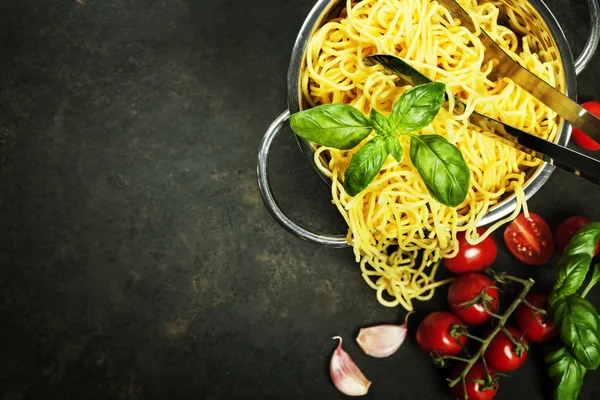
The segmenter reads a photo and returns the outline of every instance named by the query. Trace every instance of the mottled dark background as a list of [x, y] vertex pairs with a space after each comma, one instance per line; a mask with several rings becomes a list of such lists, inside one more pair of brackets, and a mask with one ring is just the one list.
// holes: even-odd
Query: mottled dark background
[[[314, 0], [170, 0], [90, 0], [82, 4], [74, 0], [2, 0], [0, 4], [0, 394], [2, 400], [43, 399], [223, 399], [227, 398], [308, 399], [341, 398], [328, 378], [327, 364], [335, 343], [330, 337], [342, 334], [347, 349], [373, 383], [369, 398], [408, 399], [444, 398], [443, 377], [414, 345], [414, 327], [427, 311], [443, 307], [444, 289], [433, 301], [419, 305], [407, 343], [391, 358], [377, 361], [362, 354], [353, 340], [360, 326], [401, 320], [402, 311], [382, 307], [360, 277], [350, 250], [333, 250], [301, 242], [280, 228], [264, 209], [254, 180], [257, 145], [271, 120], [286, 108], [286, 74], [293, 41]], [[290, 133], [275, 142], [271, 173], [276, 193], [288, 215], [318, 231], [342, 233], [343, 223], [330, 203], [328, 191], [299, 152]], [[564, 216], [575, 212], [599, 220], [600, 188], [558, 171], [530, 203], [530, 208], [547, 218], [553, 227]], [[524, 367], [502, 382], [498, 399], [543, 399], [550, 393], [537, 348]], [[550, 1], [576, 53], [583, 47], [587, 31], [588, 10], [584, 0]], [[517, 264], [501, 244], [497, 267], [538, 278], [546, 286], [552, 279], [553, 267], [533, 268]], [[579, 79], [580, 99], [600, 98], [598, 55]], [[598, 373], [589, 373], [581, 398], [600, 398]]]

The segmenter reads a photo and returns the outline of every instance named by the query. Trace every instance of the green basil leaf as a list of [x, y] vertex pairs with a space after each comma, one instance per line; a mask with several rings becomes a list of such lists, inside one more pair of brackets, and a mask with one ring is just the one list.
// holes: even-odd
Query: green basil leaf
[[298, 135], [312, 142], [322, 146], [331, 147], [342, 150], [352, 149], [368, 136], [373, 129], [368, 118], [355, 108], [349, 105], [343, 104], [327, 104], [312, 108], [293, 114], [290, 118], [290, 124], [293, 131]]
[[380, 136], [376, 136], [363, 145], [363, 146], [352, 158], [348, 167], [345, 172], [344, 179], [344, 187], [347, 193], [351, 196], [355, 196], [368, 186], [373, 180], [378, 173], [388, 157], [388, 153], [385, 140]]
[[393, 135], [385, 137], [385, 142], [386, 148], [388, 152], [397, 162], [401, 162], [403, 157], [403, 148], [399, 141], [397, 136]]
[[600, 223], [594, 222], [586, 225], [577, 232], [570, 241], [565, 250], [558, 264], [558, 275], [549, 297], [550, 308], [553, 308], [557, 300], [562, 297], [568, 296], [576, 292], [582, 285], [588, 272], [595, 251], [596, 245], [600, 237]]
[[370, 122], [372, 126], [376, 133], [384, 136], [391, 135], [392, 131], [389, 122], [386, 117], [381, 114], [372, 107], [370, 114]]
[[563, 257], [568, 257], [574, 254], [587, 254], [591, 256], [594, 254], [597, 242], [600, 238], [600, 222], [591, 222], [579, 229], [569, 242], [563, 253]]
[[547, 365], [548, 374], [554, 385], [553, 400], [570, 400], [577, 399], [583, 383], [583, 379], [586, 372], [586, 368], [578, 362], [564, 345], [556, 345], [552, 346], [547, 346], [544, 350], [544, 358]]
[[440, 135], [411, 135], [410, 159], [419, 173], [432, 197], [441, 203], [454, 208], [464, 201], [470, 187], [470, 170], [459, 149]]
[[576, 359], [588, 370], [593, 370], [600, 366], [600, 337], [599, 333], [600, 323], [600, 319], [594, 306], [588, 301], [584, 299], [578, 294], [573, 294], [567, 297], [563, 297], [558, 300], [553, 311], [553, 321], [561, 339]]
[[551, 309], [555, 306], [557, 299], [565, 297], [570, 295], [576, 293], [583, 283], [588, 272], [592, 257], [585, 254], [573, 254], [567, 257], [563, 255], [558, 263], [558, 275], [549, 298], [550, 307]]
[[445, 88], [445, 84], [440, 82], [433, 82], [414, 87], [406, 91], [395, 103], [388, 119], [391, 126], [392, 132], [398, 133], [415, 131], [423, 128], [430, 124], [438, 113], [444, 101]]

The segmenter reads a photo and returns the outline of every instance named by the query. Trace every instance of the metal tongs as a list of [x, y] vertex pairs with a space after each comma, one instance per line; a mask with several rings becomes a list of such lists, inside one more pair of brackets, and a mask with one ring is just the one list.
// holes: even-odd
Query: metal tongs
[[[600, 184], [600, 161], [521, 130], [473, 111], [469, 118], [469, 122], [482, 129], [485, 135], [495, 139], [501, 138], [503, 142], [517, 149], [574, 174], [582, 177], [596, 184]], [[409, 84], [414, 86], [433, 82], [400, 58], [392, 55], [377, 54], [365, 57], [364, 62], [368, 65], [380, 64], [389, 72], [397, 76], [400, 80], [397, 84]], [[464, 113], [466, 106], [460, 99], [454, 97], [455, 101], [454, 114], [460, 115]], [[448, 109], [448, 103], [444, 102], [444, 108]]]
[[[600, 119], [560, 92], [512, 59], [484, 30], [480, 29], [479, 39], [485, 47], [484, 62], [494, 59], [498, 62], [492, 73], [493, 77], [499, 78], [503, 76], [509, 78], [559, 115], [572, 125], [585, 133], [593, 139], [600, 142]], [[455, 0], [436, 0], [446, 8], [452, 17], [458, 19], [462, 25], [471, 31], [476, 33], [476, 29], [470, 16]]]

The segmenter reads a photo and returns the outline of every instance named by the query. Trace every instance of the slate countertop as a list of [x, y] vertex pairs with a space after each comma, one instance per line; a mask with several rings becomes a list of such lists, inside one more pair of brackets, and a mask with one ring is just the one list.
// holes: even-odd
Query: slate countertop
[[[444, 398], [443, 377], [414, 346], [414, 323], [406, 343], [393, 358], [376, 360], [363, 356], [353, 340], [360, 326], [403, 319], [403, 311], [381, 307], [361, 278], [350, 251], [323, 248], [300, 241], [281, 229], [265, 210], [256, 187], [255, 166], [258, 144], [270, 122], [286, 108], [286, 72], [294, 39], [314, 0], [114, 1], [67, 1], [11, 0], [0, 3], [0, 293], [0, 396], [5, 400], [38, 399], [320, 399], [341, 398], [330, 382], [326, 368], [338, 334], [345, 338], [345, 346], [373, 383], [369, 398], [426, 400]], [[288, 133], [275, 142], [271, 171], [274, 189], [285, 211], [293, 218], [318, 232], [343, 233], [343, 222], [330, 203], [327, 187], [317, 178]], [[528, 204], [554, 226], [566, 215], [581, 214], [599, 220], [600, 188], [558, 171]], [[548, 386], [538, 349], [523, 368], [503, 381], [497, 399], [540, 399], [548, 397]], [[587, 34], [588, 18], [586, 2], [553, 0], [549, 2], [576, 53], [582, 49]], [[579, 78], [579, 100], [600, 99], [599, 54]], [[523, 276], [534, 276], [543, 286], [552, 281], [552, 270], [520, 266], [501, 245], [497, 264]], [[598, 373], [589, 373], [581, 399], [600, 398]], [[443, 307], [444, 289], [430, 302], [419, 304], [415, 323], [429, 311]]]

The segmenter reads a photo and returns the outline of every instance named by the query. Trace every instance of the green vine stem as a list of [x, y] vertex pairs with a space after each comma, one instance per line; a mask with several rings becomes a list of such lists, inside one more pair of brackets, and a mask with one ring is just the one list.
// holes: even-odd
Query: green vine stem
[[469, 359], [464, 369], [459, 376], [449, 382], [450, 389], [460, 382], [464, 380], [474, 364], [481, 358], [492, 340], [504, 327], [509, 318], [516, 309], [523, 301], [535, 283], [532, 279], [522, 279], [508, 275], [504, 272], [498, 273], [490, 269], [486, 269], [486, 273], [493, 277], [496, 281], [503, 283], [512, 282], [516, 282], [522, 284], [523, 288], [517, 297], [509, 307], [508, 307], [503, 315], [493, 316], [498, 318], [498, 323], [487, 338], [483, 340], [482, 344], [478, 351]]
[[524, 299], [521, 301], [529, 308], [534, 311], [535, 314], [538, 314], [546, 317], [547, 313], [545, 310], [538, 308], [534, 306], [526, 300]]
[[467, 331], [465, 331], [464, 336], [466, 336], [466, 337], [479, 342], [485, 342], [485, 340], [474, 335], [469, 334]]
[[446, 367], [446, 360], [453, 360], [463, 362], [469, 362], [469, 359], [461, 357], [445, 355], [446, 356], [441, 356], [432, 354], [432, 357], [434, 361], [434, 364], [439, 367], [442, 368]]
[[517, 338], [512, 335], [510, 331], [504, 327], [503, 326], [501, 330], [505, 335], [509, 340], [510, 340], [514, 347], [514, 352], [518, 355], [516, 356], [521, 357], [523, 351], [527, 351], [529, 350], [528, 346], [524, 343], [523, 338], [524, 337]]

